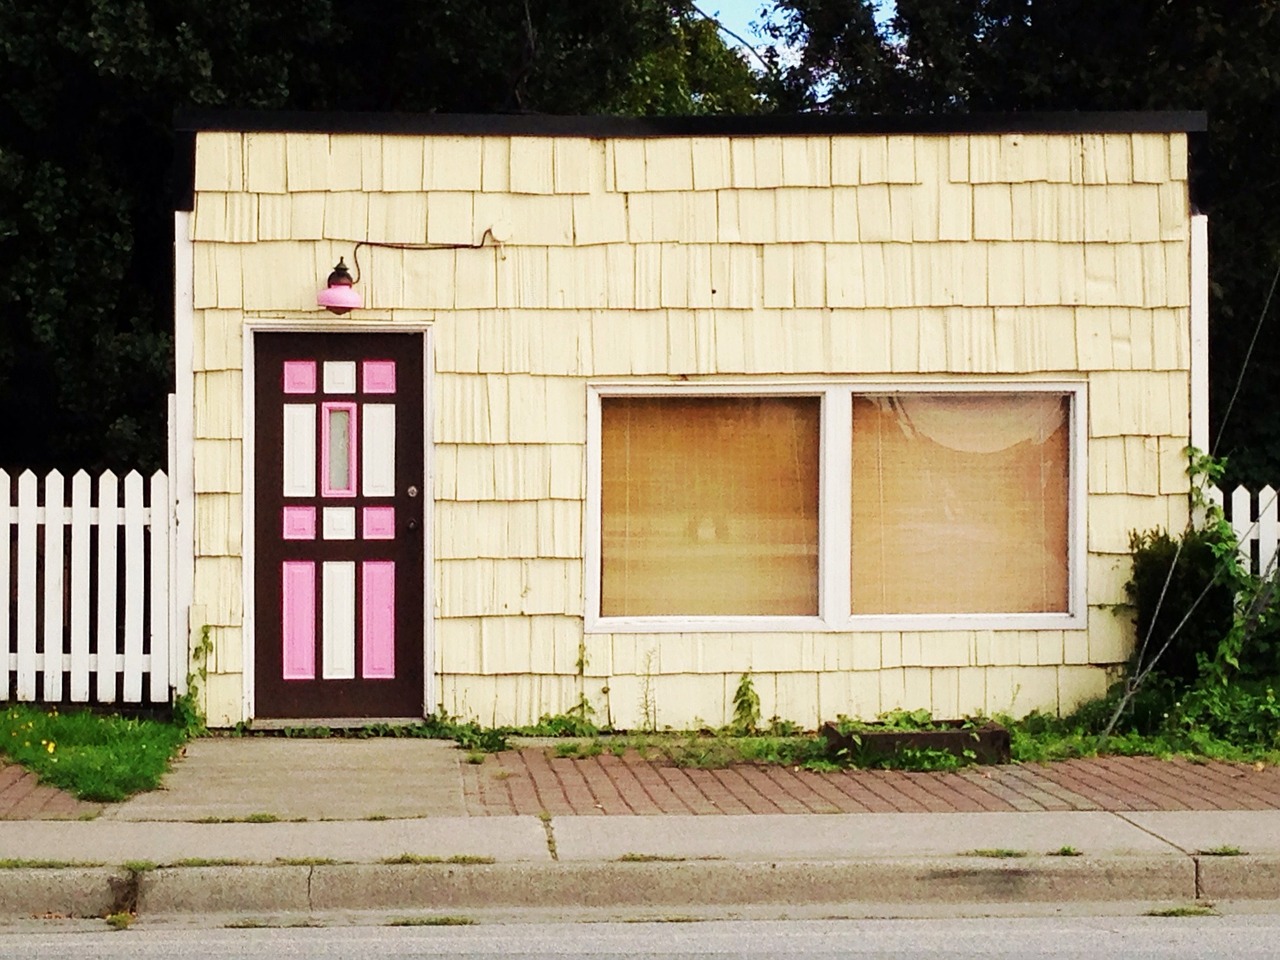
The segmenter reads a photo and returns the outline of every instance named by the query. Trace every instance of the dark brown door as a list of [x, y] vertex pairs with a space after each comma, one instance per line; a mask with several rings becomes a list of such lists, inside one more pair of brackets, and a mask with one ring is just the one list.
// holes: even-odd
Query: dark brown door
[[422, 333], [260, 333], [255, 335], [255, 715], [264, 718], [418, 717], [423, 715], [424, 561], [424, 382]]

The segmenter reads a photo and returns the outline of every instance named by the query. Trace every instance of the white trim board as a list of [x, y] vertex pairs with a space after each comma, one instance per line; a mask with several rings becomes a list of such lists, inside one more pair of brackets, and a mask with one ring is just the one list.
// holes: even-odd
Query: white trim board
[[[969, 630], [1049, 630], [1082, 629], [1087, 625], [1086, 587], [1087, 401], [1085, 381], [1000, 379], [953, 381], [871, 381], [843, 379], [811, 380], [660, 382], [605, 381], [588, 383], [587, 434], [587, 493], [584, 536], [584, 628], [587, 633], [676, 633], [829, 632]], [[604, 617], [599, 614], [601, 593], [601, 400], [606, 397], [637, 396], [698, 396], [745, 397], [762, 395], [815, 396], [822, 398], [819, 521], [819, 613], [812, 617], [728, 616]], [[1068, 504], [1068, 608], [1066, 612], [861, 615], [850, 614], [850, 528], [847, 505], [851, 497], [851, 446], [827, 440], [852, 433], [851, 397], [856, 394], [909, 393], [1054, 393], [1070, 396]]]

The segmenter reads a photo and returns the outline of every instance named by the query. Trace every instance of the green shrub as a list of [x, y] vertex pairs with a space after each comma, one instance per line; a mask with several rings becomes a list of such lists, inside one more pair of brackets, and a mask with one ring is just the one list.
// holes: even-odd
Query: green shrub
[[[1231, 586], [1225, 583], [1212, 584], [1220, 550], [1226, 548], [1216, 530], [1193, 529], [1176, 538], [1162, 530], [1133, 534], [1130, 543], [1133, 559], [1132, 577], [1125, 587], [1127, 599], [1133, 608], [1139, 647], [1149, 634], [1148, 658], [1165, 643], [1190, 610], [1191, 614], [1158, 661], [1156, 670], [1184, 686], [1192, 684], [1199, 675], [1202, 662], [1214, 659], [1220, 642], [1232, 627], [1234, 598]], [[1191, 610], [1203, 592], [1206, 596]]]

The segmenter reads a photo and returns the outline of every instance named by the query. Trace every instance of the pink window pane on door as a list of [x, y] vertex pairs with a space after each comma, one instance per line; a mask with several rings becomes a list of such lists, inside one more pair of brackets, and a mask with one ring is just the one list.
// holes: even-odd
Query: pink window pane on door
[[315, 638], [316, 616], [315, 565], [311, 562], [285, 561], [283, 565], [282, 588], [282, 677], [287, 680], [309, 680], [315, 678]]
[[362, 564], [362, 677], [366, 679], [393, 679], [395, 675], [394, 649], [395, 641], [395, 564], [391, 561], [369, 561]]
[[321, 453], [321, 494], [327, 497], [356, 497], [356, 461], [357, 439], [356, 403], [324, 403], [322, 408]]
[[283, 392], [287, 394], [313, 394], [316, 389], [316, 377], [317, 373], [315, 361], [285, 361], [283, 367]]
[[368, 540], [393, 540], [395, 535], [395, 507], [364, 507], [363, 512], [363, 539]]
[[396, 389], [396, 380], [395, 361], [371, 361], [363, 361], [363, 391], [368, 394], [393, 394]]
[[283, 508], [283, 540], [314, 540], [316, 532], [316, 515], [314, 507], [301, 507], [294, 506]]

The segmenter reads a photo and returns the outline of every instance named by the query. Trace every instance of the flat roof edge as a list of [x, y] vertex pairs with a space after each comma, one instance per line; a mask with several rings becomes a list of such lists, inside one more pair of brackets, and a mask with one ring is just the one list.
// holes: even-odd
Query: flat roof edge
[[362, 134], [536, 136], [606, 138], [631, 138], [677, 136], [763, 136], [855, 134], [1144, 133], [1195, 133], [1207, 130], [1207, 113], [1200, 111], [1032, 112], [985, 114], [877, 116], [822, 114], [735, 116], [626, 117], [535, 114], [426, 114], [227, 110], [194, 110], [177, 112], [174, 129], [184, 132], [290, 132]]

